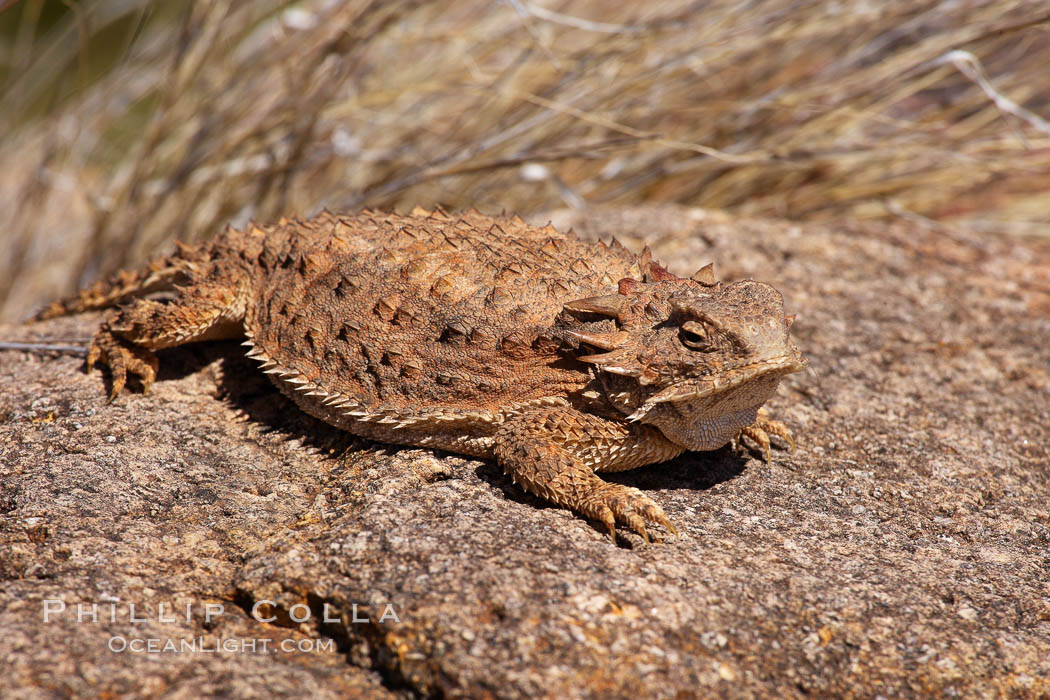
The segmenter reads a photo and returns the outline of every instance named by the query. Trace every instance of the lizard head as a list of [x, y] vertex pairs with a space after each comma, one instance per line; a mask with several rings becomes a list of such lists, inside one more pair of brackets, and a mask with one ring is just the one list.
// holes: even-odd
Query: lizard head
[[773, 395], [782, 376], [805, 369], [807, 363], [789, 337], [791, 317], [785, 317], [783, 298], [773, 286], [749, 280], [723, 285], [715, 280], [710, 264], [690, 279], [680, 278], [649, 262], [644, 282], [629, 278], [620, 281], [618, 294], [572, 301], [565, 305], [566, 310], [582, 323], [565, 334], [579, 343], [581, 353], [576, 359], [594, 366], [609, 401], [630, 420], [653, 425], [674, 443], [691, 450], [715, 449], [729, 441], [740, 429], [754, 423], [758, 408]]

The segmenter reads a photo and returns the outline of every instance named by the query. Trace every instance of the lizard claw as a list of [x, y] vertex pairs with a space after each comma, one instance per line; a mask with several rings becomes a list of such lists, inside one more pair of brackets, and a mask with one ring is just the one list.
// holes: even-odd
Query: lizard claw
[[109, 368], [112, 384], [108, 402], [113, 402], [125, 387], [129, 371], [140, 378], [144, 393], [148, 393], [158, 371], [158, 362], [156, 357], [151, 351], [121, 339], [113, 334], [109, 328], [104, 326], [94, 337], [86, 359], [87, 371], [91, 371], [98, 362]]
[[658, 505], [636, 488], [615, 484], [604, 484], [602, 489], [591, 498], [589, 503], [583, 503], [579, 509], [583, 514], [601, 521], [607, 528], [614, 541], [617, 523], [624, 524], [640, 536], [647, 543], [652, 542], [645, 523], [653, 523], [661, 525], [674, 535], [678, 534], [677, 530]]
[[757, 443], [766, 463], [771, 462], [771, 435], [781, 438], [788, 444], [791, 452], [795, 452], [795, 443], [788, 427], [780, 421], [772, 419], [767, 409], [763, 407], [758, 410], [757, 419], [753, 424], [740, 430], [740, 437], [747, 437]]

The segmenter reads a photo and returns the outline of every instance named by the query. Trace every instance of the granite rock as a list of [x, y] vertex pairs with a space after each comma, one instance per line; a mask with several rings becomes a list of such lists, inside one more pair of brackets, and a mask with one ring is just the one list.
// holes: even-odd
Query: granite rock
[[[150, 395], [125, 395], [108, 405], [98, 375], [84, 375], [79, 357], [55, 353], [0, 352], [0, 626], [0, 655], [9, 692], [26, 697], [103, 694], [368, 696], [637, 697], [850, 695], [1046, 697], [1050, 689], [1050, 243], [937, 229], [922, 223], [816, 225], [747, 220], [685, 207], [551, 213], [555, 225], [593, 236], [614, 234], [631, 248], [649, 241], [657, 257], [683, 275], [712, 260], [721, 279], [752, 277], [777, 285], [797, 319], [791, 331], [812, 369], [786, 379], [770, 408], [797, 433], [797, 452], [775, 452], [769, 465], [731, 446], [608, 477], [643, 490], [660, 504], [682, 534], [648, 546], [631, 534], [614, 543], [591, 523], [522, 493], [491, 463], [419, 449], [396, 448], [353, 438], [298, 412], [242, 357], [236, 342], [193, 346], [163, 353], [161, 374]], [[98, 317], [87, 316], [0, 328], [3, 340], [87, 340]], [[133, 651], [132, 641], [200, 645], [184, 651]]]

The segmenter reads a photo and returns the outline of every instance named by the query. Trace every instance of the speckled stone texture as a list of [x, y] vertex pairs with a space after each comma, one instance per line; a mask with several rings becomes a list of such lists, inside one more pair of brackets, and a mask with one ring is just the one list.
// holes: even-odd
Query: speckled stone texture
[[[182, 696], [271, 694], [634, 697], [853, 695], [858, 697], [935, 695], [1041, 697], [1050, 691], [1050, 243], [997, 238], [917, 224], [824, 226], [741, 220], [685, 208], [653, 208], [553, 214], [555, 226], [619, 238], [635, 250], [644, 239], [673, 271], [684, 275], [713, 259], [723, 280], [754, 277], [777, 285], [797, 319], [791, 332], [813, 370], [786, 378], [770, 407], [798, 437], [797, 453], [775, 453], [769, 466], [729, 447], [607, 477], [644, 490], [677, 525], [682, 536], [649, 546], [628, 534], [615, 547], [596, 525], [524, 494], [490, 462], [416, 449], [398, 449], [351, 437], [297, 412], [229, 342], [165, 351], [152, 395], [125, 395], [108, 406], [99, 377], [82, 374], [77, 357], [0, 352], [0, 658], [6, 690], [26, 697], [131, 693]], [[156, 654], [110, 651], [113, 638], [293, 640], [307, 651]], [[7, 340], [88, 338], [97, 315], [0, 329]], [[100, 622], [42, 619], [45, 599], [100, 604]], [[206, 623], [206, 604], [224, 605], [224, 615]], [[176, 610], [174, 622], [157, 619], [160, 602]], [[132, 602], [145, 622], [126, 620]], [[378, 621], [388, 603], [398, 618]]]

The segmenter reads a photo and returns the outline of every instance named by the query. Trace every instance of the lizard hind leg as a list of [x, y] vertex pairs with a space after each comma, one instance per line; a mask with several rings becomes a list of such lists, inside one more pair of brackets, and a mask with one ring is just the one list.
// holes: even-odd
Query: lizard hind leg
[[89, 371], [97, 364], [107, 365], [111, 374], [112, 384], [109, 400], [114, 400], [125, 387], [129, 373], [140, 378], [144, 392], [148, 391], [156, 376], [159, 363], [153, 351], [199, 341], [227, 339], [241, 336], [247, 296], [244, 284], [220, 285], [197, 284], [179, 289], [177, 298], [167, 303], [146, 299], [137, 299], [127, 306], [110, 311], [93, 339], [87, 358], [87, 367]]
[[636, 488], [604, 481], [585, 463], [559, 442], [557, 431], [549, 431], [552, 416], [548, 414], [541, 420], [532, 420], [527, 416], [506, 422], [496, 436], [494, 452], [497, 460], [514, 481], [531, 493], [603, 524], [615, 541], [617, 523], [624, 524], [649, 543], [650, 539], [646, 523], [660, 524], [673, 534], [678, 534], [676, 529], [658, 505]]
[[156, 356], [152, 351], [124, 340], [103, 325], [94, 337], [87, 356], [86, 364], [89, 373], [99, 361], [109, 369], [112, 383], [108, 400], [112, 402], [124, 388], [129, 372], [140, 377], [144, 393], [148, 393], [150, 387], [155, 379], [159, 364]]

